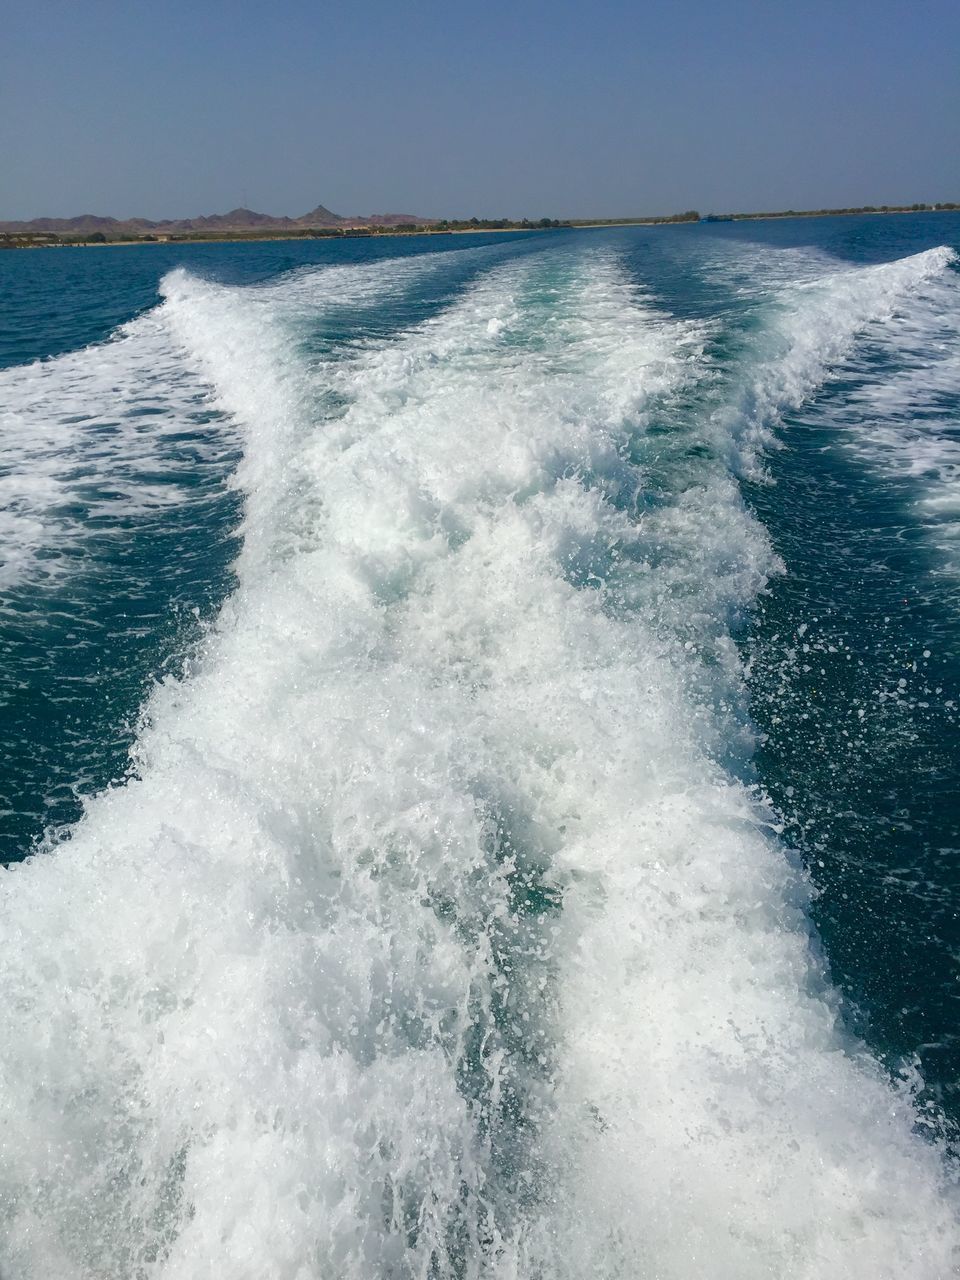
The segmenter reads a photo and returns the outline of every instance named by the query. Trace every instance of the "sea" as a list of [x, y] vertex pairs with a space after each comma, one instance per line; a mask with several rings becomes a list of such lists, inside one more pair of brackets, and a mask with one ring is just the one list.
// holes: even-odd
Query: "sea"
[[0, 255], [0, 1014], [0, 1278], [9, 1280], [931, 1280], [960, 1274], [960, 213], [926, 213], [538, 232], [11, 251]]

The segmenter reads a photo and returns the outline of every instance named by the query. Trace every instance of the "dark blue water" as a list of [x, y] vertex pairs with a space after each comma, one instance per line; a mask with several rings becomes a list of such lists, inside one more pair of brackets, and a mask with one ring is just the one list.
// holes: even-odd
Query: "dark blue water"
[[[639, 626], [666, 674], [648, 688], [653, 703], [679, 680], [678, 732], [757, 803], [757, 823], [810, 883], [804, 912], [845, 1027], [912, 1096], [910, 1127], [948, 1159], [960, 1115], [960, 440], [960, 214], [941, 213], [484, 236], [6, 252], [0, 262], [0, 854], [7, 864], [67, 858], [76, 833], [110, 827], [109, 790], [135, 825], [138, 777], [166, 774], [170, 749], [140, 748], [158, 732], [193, 742], [191, 689], [244, 653], [244, 679], [278, 718], [262, 731], [268, 761], [236, 786], [235, 811], [276, 803], [269, 836], [304, 859], [336, 828], [332, 784], [297, 815], [283, 799], [289, 751], [302, 763], [323, 739], [344, 735], [343, 778], [380, 772], [387, 832], [415, 805], [384, 754], [351, 765], [358, 714], [345, 693], [325, 702], [339, 654], [424, 667], [405, 608], [464, 607], [430, 557], [463, 553], [508, 510], [534, 511], [548, 489], [523, 459], [552, 413], [595, 442], [568, 456], [554, 444], [539, 463], [560, 495], [579, 485], [612, 512], [599, 533], [563, 535], [560, 578], [613, 626]], [[536, 745], [517, 746], [513, 795], [499, 794], [486, 829], [499, 865], [530, 867], [507, 896], [514, 919], [552, 920], [567, 891], [550, 885], [568, 835], [547, 834], [543, 784], [525, 781], [526, 763], [559, 750], [541, 724]], [[103, 1243], [62, 1246], [86, 1274], [189, 1274], [184, 1192], [160, 1190], [155, 1228], [103, 1227]], [[487, 690], [512, 605], [488, 584], [487, 621], [468, 615], [431, 686]], [[486, 1174], [531, 1215], [515, 1152], [541, 1141], [531, 1110], [544, 1083], [510, 1084], [497, 1123], [508, 1129]], [[359, 545], [363, 566], [332, 610], [302, 614], [288, 602], [315, 581], [334, 582]], [[380, 477], [379, 497], [363, 504], [333, 488], [339, 448]], [[386, 629], [378, 641], [365, 639], [366, 604], [322, 662], [320, 631], [351, 610], [359, 582]], [[470, 1275], [470, 1249], [490, 1262], [492, 1245], [445, 1240], [422, 1275]], [[438, 871], [436, 916], [479, 948], [480, 927]], [[510, 1053], [534, 1065], [548, 1061], [496, 996], [488, 1007]], [[487, 937], [501, 977], [533, 952], [531, 925]], [[399, 741], [422, 712], [373, 690], [370, 715]], [[470, 457], [495, 422], [503, 476], [469, 485]], [[483, 1093], [479, 1032], [457, 1088], [478, 1110]], [[450, 810], [439, 795], [416, 811], [424, 850]], [[342, 1274], [413, 1275], [387, 1253]], [[489, 797], [498, 766], [470, 761], [475, 794]], [[408, 1033], [424, 1053], [443, 1022], [440, 1013]], [[42, 1255], [21, 1242], [7, 1254], [32, 1276]], [[337, 899], [351, 873], [338, 870], [310, 900]], [[507, 581], [510, 539], [483, 552]], [[444, 433], [462, 433], [465, 459], [440, 451]], [[695, 1274], [652, 1247], [663, 1275]], [[764, 1244], [772, 1274], [798, 1274]], [[421, 451], [429, 461], [417, 483], [403, 478]], [[492, 1199], [476, 1221], [508, 1221]], [[67, 1196], [57, 1239], [73, 1240]], [[249, 723], [230, 704], [223, 731]], [[410, 1260], [426, 1237], [407, 1225]], [[651, 750], [669, 776], [672, 746]], [[653, 390], [630, 391], [642, 366]], [[544, 637], [557, 627], [544, 594]], [[300, 586], [263, 587], [283, 572]], [[314, 696], [325, 711], [300, 723]], [[783, 930], [804, 928], [784, 907]], [[533, 551], [529, 591], [541, 590]], [[385, 426], [378, 453], [364, 441]], [[317, 1257], [349, 1256], [344, 1242]], [[577, 760], [598, 751], [586, 735]]]

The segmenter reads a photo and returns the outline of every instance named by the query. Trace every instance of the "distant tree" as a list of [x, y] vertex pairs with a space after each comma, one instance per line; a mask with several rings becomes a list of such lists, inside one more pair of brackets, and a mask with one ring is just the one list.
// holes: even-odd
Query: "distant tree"
[[102, 231], [96, 231], [88, 236], [87, 239], [88, 243], [106, 243], [107, 236]]

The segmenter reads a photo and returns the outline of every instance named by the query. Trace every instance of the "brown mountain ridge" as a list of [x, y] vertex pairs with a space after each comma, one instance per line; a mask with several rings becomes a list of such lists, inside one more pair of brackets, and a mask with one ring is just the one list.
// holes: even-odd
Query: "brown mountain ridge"
[[118, 219], [91, 214], [84, 214], [69, 218], [36, 218], [31, 220], [0, 222], [0, 233], [15, 234], [87, 234], [99, 232], [109, 235], [160, 233], [233, 231], [342, 229], [424, 224], [430, 220], [407, 214], [376, 214], [369, 216], [342, 217], [319, 204], [311, 211], [297, 218], [259, 213], [245, 208], [237, 208], [227, 213], [172, 220], [151, 220], [143, 218]]

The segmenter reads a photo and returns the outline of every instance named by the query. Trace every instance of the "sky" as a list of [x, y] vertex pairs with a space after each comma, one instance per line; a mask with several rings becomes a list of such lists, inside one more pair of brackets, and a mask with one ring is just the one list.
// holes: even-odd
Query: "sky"
[[237, 206], [296, 217], [321, 203], [343, 215], [406, 212], [429, 217], [616, 217], [698, 210], [711, 213], [960, 199], [960, 2], [953, 0], [686, 0], [686, 4], [617, 0], [554, 1], [316, 0], [162, 0], [0, 0], [0, 220], [91, 213], [162, 218], [228, 211]]

